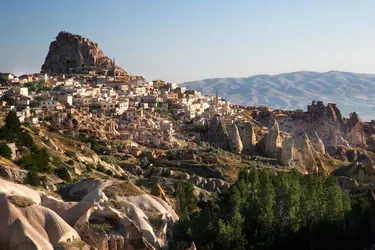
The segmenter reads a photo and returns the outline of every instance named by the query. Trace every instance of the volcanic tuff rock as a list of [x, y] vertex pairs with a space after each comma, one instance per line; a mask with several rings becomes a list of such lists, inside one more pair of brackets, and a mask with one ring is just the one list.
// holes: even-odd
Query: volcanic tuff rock
[[[41, 70], [43, 73], [54, 74], [76, 72], [81, 72], [81, 70], [86, 69], [94, 70], [98, 73], [106, 74], [113, 69], [113, 62], [109, 57], [105, 56], [102, 50], [98, 46], [98, 44], [91, 41], [78, 35], [67, 32], [60, 32], [55, 41], [51, 42], [48, 53], [42, 66]], [[121, 77], [132, 78], [129, 74], [119, 67], [116, 67], [117, 74]]]
[[238, 153], [238, 154], [242, 152], [243, 148], [243, 144], [241, 140], [237, 126], [234, 124], [233, 123], [231, 130], [231, 137], [230, 135], [231, 140], [230, 144], [230, 148], [233, 152]]

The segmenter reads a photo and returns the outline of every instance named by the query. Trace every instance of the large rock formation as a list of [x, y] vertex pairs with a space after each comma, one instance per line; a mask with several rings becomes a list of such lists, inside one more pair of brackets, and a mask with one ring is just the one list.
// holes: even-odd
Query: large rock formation
[[355, 146], [362, 147], [366, 146], [365, 137], [364, 135], [363, 124], [360, 119], [356, 112], [353, 112], [348, 120], [346, 124], [346, 136], [347, 140], [350, 144], [351, 145]]
[[282, 145], [282, 140], [280, 134], [279, 126], [278, 122], [274, 119], [273, 124], [265, 138], [264, 144], [265, 150], [264, 150], [267, 155], [271, 157], [278, 158], [280, 157]]
[[243, 149], [243, 145], [241, 140], [237, 126], [234, 124], [233, 124], [231, 129], [230, 138], [230, 149], [233, 150], [231, 151], [239, 154], [241, 153]]
[[311, 137], [310, 137], [312, 145], [313, 145], [314, 149], [318, 152], [322, 154], [325, 154], [325, 146], [323, 142], [318, 135], [315, 129], [314, 128], [314, 132], [313, 132]]
[[244, 130], [243, 141], [243, 152], [248, 154], [253, 153], [254, 149], [255, 146], [257, 142], [254, 128], [252, 124], [248, 123], [245, 128]]
[[289, 137], [283, 141], [281, 155], [280, 160], [280, 164], [284, 166], [292, 166], [296, 160], [297, 154], [294, 141], [292, 137]]
[[[72, 34], [68, 32], [60, 32], [55, 41], [51, 42], [47, 56], [41, 70], [44, 73], [52, 74], [69, 73], [75, 72], [82, 73], [89, 70], [93, 70], [100, 73], [105, 74], [112, 72], [113, 76], [113, 62], [109, 57], [105, 56], [102, 50], [98, 46], [98, 44], [93, 42], [86, 38], [81, 37], [80, 35]], [[117, 76], [132, 78], [129, 74], [119, 67], [116, 67]]]
[[227, 149], [228, 147], [229, 137], [229, 133], [225, 125], [223, 118], [217, 115], [215, 115], [210, 122], [208, 131], [207, 138], [212, 144], [219, 147], [223, 149]]

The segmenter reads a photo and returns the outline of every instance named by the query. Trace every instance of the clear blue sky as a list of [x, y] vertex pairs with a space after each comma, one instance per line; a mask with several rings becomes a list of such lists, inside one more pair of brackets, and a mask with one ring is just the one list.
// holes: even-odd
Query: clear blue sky
[[67, 31], [81, 35], [97, 42], [107, 56], [116, 58], [117, 63], [132, 74], [145, 76], [148, 80], [159, 79], [178, 82], [218, 77], [242, 77], [257, 74], [274, 74], [301, 70], [324, 71], [334, 70], [375, 73], [375, 0], [308, 0], [169, 0], [66, 0], [62, 1], [40, 0], [5, 0], [1, 2], [0, 15], [0, 71], [10, 71], [15, 73], [38, 72], [48, 51], [49, 43], [54, 40], [59, 31]]

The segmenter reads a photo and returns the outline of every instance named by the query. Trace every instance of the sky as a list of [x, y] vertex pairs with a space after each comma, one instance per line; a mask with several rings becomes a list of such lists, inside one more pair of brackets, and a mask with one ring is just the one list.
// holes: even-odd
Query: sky
[[0, 9], [0, 72], [11, 72], [18, 74], [39, 72], [50, 45], [60, 31], [67, 31], [84, 36], [97, 43], [107, 56], [116, 58], [116, 64], [120, 66], [133, 75], [141, 75], [150, 80], [161, 79], [173, 82], [180, 82], [210, 78], [233, 77], [245, 77], [257, 74], [274, 74], [304, 70], [323, 72], [333, 70], [367, 73], [375, 73], [375, 14], [375, 1], [371, 0], [238, 0], [108, 0], [66, 0], [62, 1], [32, 0], [3, 0]]

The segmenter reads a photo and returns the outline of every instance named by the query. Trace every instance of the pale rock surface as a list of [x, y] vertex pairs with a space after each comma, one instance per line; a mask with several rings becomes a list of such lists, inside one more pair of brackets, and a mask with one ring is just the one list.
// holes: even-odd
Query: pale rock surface
[[267, 135], [266, 133], [264, 145], [266, 154], [271, 157], [279, 158], [282, 145], [282, 140], [280, 134], [279, 125], [277, 121], [273, 119], [273, 123], [269, 131]]
[[158, 197], [146, 194], [142, 194], [144, 195], [135, 196], [131, 196], [123, 197], [124, 200], [136, 206], [144, 211], [151, 212], [155, 212], [161, 214], [165, 214], [168, 216], [167, 217], [171, 218], [173, 222], [175, 222], [179, 220], [179, 218], [175, 211], [171, 208], [169, 204], [160, 198]]
[[308, 173], [315, 173], [317, 170], [317, 165], [315, 160], [316, 154], [316, 153], [308, 137], [305, 132], [301, 130], [302, 131], [294, 136], [295, 140], [295, 145], [300, 157], [300, 164], [305, 168]]
[[252, 125], [253, 124], [248, 123], [245, 128], [244, 130], [244, 134], [242, 138], [243, 142], [243, 152], [247, 154], [248, 154], [252, 153], [257, 142], [255, 133], [254, 128]]
[[243, 149], [243, 145], [239, 133], [237, 125], [233, 124], [231, 129], [230, 138], [230, 148], [232, 152], [239, 154], [241, 153]]
[[290, 166], [294, 165], [295, 159], [296, 161], [297, 154], [295, 146], [294, 140], [291, 136], [283, 141], [282, 148], [282, 150], [280, 160], [280, 164], [284, 166]]
[[310, 136], [311, 142], [313, 146], [316, 151], [322, 154], [325, 154], [325, 146], [323, 142], [320, 138], [315, 129], [314, 130], [314, 131], [311, 136], [311, 138]]
[[347, 140], [351, 145], [355, 146], [362, 147], [366, 146], [365, 136], [364, 135], [363, 124], [360, 119], [357, 113], [353, 112], [348, 120], [346, 124], [346, 136]]
[[12, 196], [14, 195], [24, 197], [31, 199], [34, 203], [40, 204], [41, 200], [40, 196], [38, 192], [27, 187], [23, 185], [17, 184], [0, 178], [0, 194], [4, 194], [7, 196]]
[[211, 120], [209, 124], [209, 128], [207, 136], [207, 139], [213, 144], [223, 149], [227, 149], [228, 148], [229, 138], [229, 133], [225, 125], [223, 118], [218, 115], [215, 115]]
[[0, 177], [4, 178], [4, 179], [20, 183], [23, 183], [23, 181], [26, 175], [27, 175], [27, 171], [25, 170], [13, 167], [1, 165], [0, 168]]
[[61, 242], [69, 242], [80, 239], [78, 233], [53, 211], [49, 209], [36, 204], [23, 207], [17, 207], [13, 204], [3, 195], [0, 199], [0, 211], [2, 216], [0, 216], [0, 246], [6, 246], [6, 249], [47, 249], [53, 249], [53, 246]]

